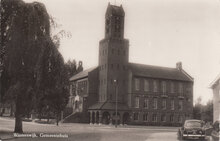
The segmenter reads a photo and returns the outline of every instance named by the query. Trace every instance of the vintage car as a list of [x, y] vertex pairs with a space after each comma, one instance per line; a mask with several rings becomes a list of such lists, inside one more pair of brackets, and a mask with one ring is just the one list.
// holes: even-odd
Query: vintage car
[[205, 128], [203, 127], [204, 123], [202, 120], [197, 120], [191, 119], [193, 120], [186, 120], [183, 125], [178, 131], [178, 134], [179, 138], [184, 139], [182, 140], [187, 139], [197, 139], [204, 140], [205, 138]]
[[214, 122], [213, 127], [211, 134], [211, 141], [219, 141], [220, 137], [219, 131], [220, 133], [219, 126], [220, 120], [218, 120]]

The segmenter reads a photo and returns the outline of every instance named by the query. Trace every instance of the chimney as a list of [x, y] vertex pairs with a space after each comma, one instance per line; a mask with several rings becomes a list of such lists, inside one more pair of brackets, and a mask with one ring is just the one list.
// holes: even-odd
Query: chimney
[[83, 71], [82, 61], [79, 61], [78, 65], [77, 72], [79, 72]]
[[176, 69], [180, 70], [181, 72], [182, 68], [182, 62], [177, 62], [176, 65]]

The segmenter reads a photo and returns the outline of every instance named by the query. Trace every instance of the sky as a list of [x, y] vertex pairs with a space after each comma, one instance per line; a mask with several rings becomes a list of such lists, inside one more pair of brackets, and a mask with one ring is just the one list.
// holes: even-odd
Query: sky
[[36, 1], [44, 3], [48, 12], [60, 26], [57, 31], [64, 29], [72, 34], [71, 38], [63, 38], [59, 49], [65, 60], [72, 59], [83, 61], [84, 70], [98, 65], [98, 55], [99, 41], [104, 38], [104, 18], [106, 9], [109, 2], [115, 5], [122, 5], [125, 12], [125, 38], [129, 39], [130, 44], [129, 49], [129, 62], [168, 67], [175, 67], [177, 62], [181, 61], [183, 65], [183, 69], [194, 78], [194, 102], [198, 97], [202, 97], [202, 103], [205, 104], [208, 100], [212, 99], [212, 91], [209, 87], [210, 83], [215, 79], [220, 72], [220, 0], [64, 0], [25, 0], [23, 1], [30, 2]]

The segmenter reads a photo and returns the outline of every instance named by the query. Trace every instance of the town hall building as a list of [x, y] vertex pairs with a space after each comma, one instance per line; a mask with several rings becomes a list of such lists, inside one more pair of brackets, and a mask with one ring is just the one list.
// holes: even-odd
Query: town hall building
[[129, 62], [129, 40], [124, 38], [124, 21], [125, 13], [122, 6], [117, 6], [109, 4], [105, 15], [105, 37], [99, 43], [99, 55], [98, 66], [81, 72], [75, 75], [70, 78], [70, 96], [68, 106], [73, 108], [72, 118], [74, 118], [74, 114], [81, 113], [86, 113], [89, 123], [106, 124], [131, 124], [154, 125], [160, 125], [177, 126], [181, 124], [185, 119], [192, 118], [193, 102], [193, 79], [182, 67], [182, 63], [178, 62], [174, 68], [156, 66], [132, 63]]

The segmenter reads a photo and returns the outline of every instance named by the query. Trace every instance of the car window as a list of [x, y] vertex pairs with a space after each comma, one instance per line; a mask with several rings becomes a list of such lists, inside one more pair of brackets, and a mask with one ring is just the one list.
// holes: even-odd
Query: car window
[[197, 121], [189, 121], [187, 122], [186, 122], [185, 126], [188, 127], [202, 127], [202, 123]]

